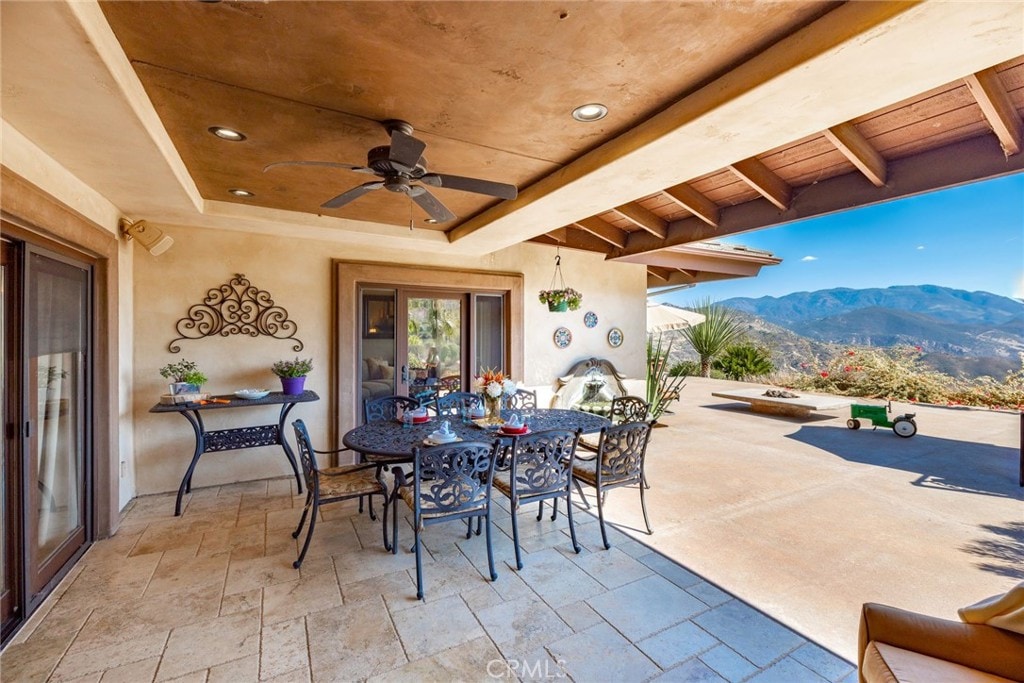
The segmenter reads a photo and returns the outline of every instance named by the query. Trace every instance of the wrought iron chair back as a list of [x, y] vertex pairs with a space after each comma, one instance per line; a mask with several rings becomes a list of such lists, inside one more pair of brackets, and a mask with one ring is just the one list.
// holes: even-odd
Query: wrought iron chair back
[[524, 389], [518, 389], [515, 393], [505, 398], [505, 408], [513, 411], [537, 407], [537, 397], [536, 392]]
[[292, 534], [293, 539], [298, 537], [308, 517], [310, 526], [297, 560], [292, 564], [296, 570], [300, 567], [310, 544], [317, 520], [319, 506], [328, 503], [357, 498], [370, 497], [370, 518], [376, 520], [372, 505], [372, 497], [379, 494], [385, 502], [382, 529], [384, 548], [390, 549], [387, 536], [387, 489], [381, 477], [381, 467], [370, 464], [346, 465], [322, 469], [318, 466], [316, 455], [341, 452], [314, 449], [305, 423], [301, 419], [292, 422], [300, 459], [307, 487], [307, 496], [298, 526]]
[[461, 416], [464, 409], [478, 406], [483, 402], [478, 394], [458, 391], [454, 391], [445, 395], [438, 397], [435, 402], [436, 407], [436, 411], [439, 416]]
[[610, 409], [610, 418], [614, 424], [620, 424], [630, 422], [641, 422], [647, 420], [650, 406], [648, 402], [636, 396], [621, 396], [613, 398]]
[[636, 484], [639, 489], [643, 514], [648, 535], [652, 533], [645, 502], [644, 464], [651, 431], [650, 423], [643, 421], [625, 423], [601, 430], [596, 458], [578, 463], [574, 469], [574, 480], [581, 496], [585, 500], [580, 483], [595, 487], [602, 538], [606, 549], [610, 548], [605, 527], [603, 508], [606, 495], [609, 489]]
[[409, 397], [395, 395], [364, 401], [364, 422], [367, 423], [384, 420], [392, 420], [397, 419], [399, 408], [403, 411], [421, 407], [419, 402]]
[[571, 501], [573, 464], [580, 435], [580, 430], [552, 429], [516, 437], [512, 440], [509, 470], [500, 474], [496, 480], [495, 486], [510, 499], [513, 534], [518, 569], [523, 567], [519, 539], [517, 512], [524, 505], [535, 501], [539, 504], [537, 520], [541, 520], [543, 513], [543, 500], [552, 499], [552, 521], [557, 517], [557, 499], [565, 497], [568, 519], [574, 550], [579, 554], [580, 548], [576, 540]]
[[471, 536], [471, 519], [475, 517], [484, 519], [488, 557], [491, 579], [496, 581], [491, 540], [491, 491], [499, 442], [464, 442], [414, 449], [413, 481], [409, 482], [401, 467], [394, 468], [396, 488], [393, 496], [394, 510], [392, 544], [393, 552], [397, 552], [398, 532], [397, 498], [402, 498], [413, 511], [417, 576], [417, 599], [423, 599], [425, 585], [423, 579], [420, 535], [427, 525], [462, 519], [467, 520], [467, 539]]

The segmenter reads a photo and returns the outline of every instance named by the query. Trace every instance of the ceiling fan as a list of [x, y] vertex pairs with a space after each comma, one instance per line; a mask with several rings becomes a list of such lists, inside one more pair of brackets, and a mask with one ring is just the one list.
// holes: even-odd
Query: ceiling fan
[[368, 151], [366, 166], [359, 166], [339, 162], [317, 161], [292, 161], [276, 162], [265, 166], [264, 172], [279, 166], [292, 165], [334, 167], [377, 176], [381, 179], [354, 187], [323, 203], [320, 208], [331, 209], [340, 208], [370, 191], [382, 188], [394, 192], [407, 194], [415, 202], [436, 222], [443, 222], [455, 219], [455, 215], [424, 186], [440, 187], [483, 194], [509, 200], [517, 198], [517, 189], [514, 185], [453, 175], [427, 172], [426, 160], [421, 156], [427, 144], [412, 136], [413, 128], [409, 123], [399, 120], [389, 120], [382, 123], [391, 136], [390, 145], [375, 147]]

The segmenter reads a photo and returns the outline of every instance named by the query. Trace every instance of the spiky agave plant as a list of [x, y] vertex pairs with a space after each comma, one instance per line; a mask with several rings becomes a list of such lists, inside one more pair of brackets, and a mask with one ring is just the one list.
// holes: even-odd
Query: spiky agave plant
[[703, 315], [705, 319], [702, 323], [685, 328], [681, 331], [684, 337], [691, 345], [700, 358], [702, 377], [710, 377], [712, 360], [729, 346], [743, 337], [743, 330], [741, 322], [733, 310], [713, 302], [709, 299], [703, 299], [692, 309]]
[[671, 376], [669, 357], [672, 345], [671, 340], [665, 348], [663, 336], [659, 333], [655, 341], [654, 335], [648, 335], [647, 346], [647, 384], [646, 399], [649, 405], [649, 417], [656, 421], [676, 398], [684, 385], [685, 375]]

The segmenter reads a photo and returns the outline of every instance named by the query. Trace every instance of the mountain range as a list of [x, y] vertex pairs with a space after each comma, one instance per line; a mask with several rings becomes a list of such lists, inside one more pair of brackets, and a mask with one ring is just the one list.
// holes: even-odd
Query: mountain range
[[933, 285], [863, 289], [842, 288], [795, 293], [779, 297], [731, 298], [718, 303], [739, 313], [751, 341], [771, 348], [778, 367], [798, 367], [800, 363], [825, 360], [836, 352], [838, 346], [887, 347], [898, 345], [921, 346], [925, 365], [954, 376], [974, 377], [988, 375], [1001, 379], [1006, 373], [1020, 367], [1019, 353], [1024, 352], [1024, 302], [986, 292], [971, 292]]

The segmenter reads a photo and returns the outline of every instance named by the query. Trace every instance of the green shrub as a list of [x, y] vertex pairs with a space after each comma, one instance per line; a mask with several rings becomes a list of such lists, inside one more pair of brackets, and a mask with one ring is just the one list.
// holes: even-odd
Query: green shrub
[[738, 344], [727, 347], [720, 357], [712, 362], [712, 368], [721, 372], [729, 379], [738, 380], [746, 380], [771, 374], [775, 369], [770, 353], [767, 349], [749, 344]]
[[668, 372], [669, 376], [676, 377], [683, 376], [685, 377], [700, 376], [700, 367], [699, 363], [695, 361], [686, 360], [677, 362], [671, 366]]

